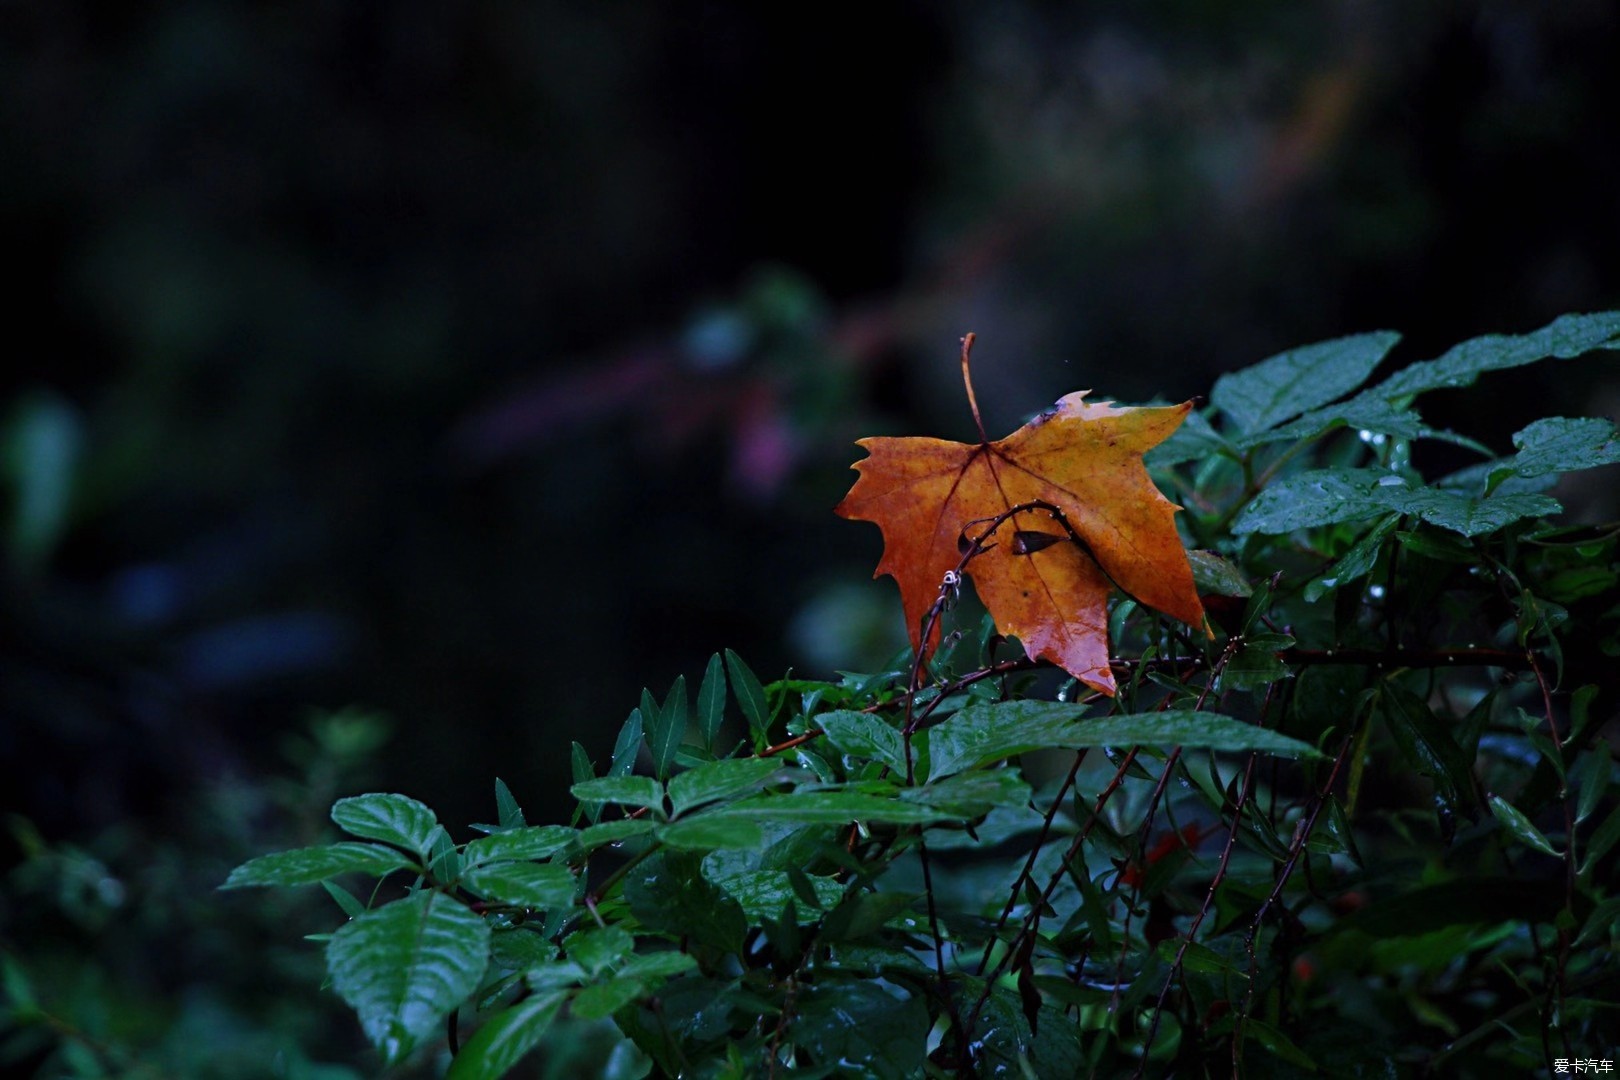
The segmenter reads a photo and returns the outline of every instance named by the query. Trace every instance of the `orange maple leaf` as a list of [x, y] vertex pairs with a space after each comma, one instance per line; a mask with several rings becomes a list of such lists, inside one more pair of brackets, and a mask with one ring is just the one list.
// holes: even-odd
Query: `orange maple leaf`
[[[914, 649], [922, 647], [922, 621], [939, 597], [948, 571], [964, 570], [1001, 632], [1019, 637], [1030, 657], [1048, 659], [1091, 687], [1111, 695], [1116, 688], [1110, 664], [1106, 602], [1114, 584], [1147, 605], [1204, 631], [1207, 625], [1188, 559], [1174, 525], [1176, 506], [1163, 497], [1151, 481], [1141, 457], [1175, 431], [1193, 405], [1133, 408], [1083, 401], [1087, 391], [1070, 394], [1006, 438], [992, 442], [985, 436], [968, 371], [973, 334], [963, 338], [962, 365], [970, 405], [982, 439], [976, 446], [926, 437], [859, 439], [870, 456], [853, 466], [861, 476], [835, 511], [843, 517], [877, 523], [884, 537], [884, 554], [873, 576], [892, 575], [899, 585]], [[972, 548], [995, 518], [1007, 517], [976, 552]]]

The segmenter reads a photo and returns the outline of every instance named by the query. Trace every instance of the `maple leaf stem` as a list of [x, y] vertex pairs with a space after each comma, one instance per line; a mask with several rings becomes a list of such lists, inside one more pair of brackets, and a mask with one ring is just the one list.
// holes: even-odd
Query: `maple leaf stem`
[[970, 331], [962, 337], [961, 365], [966, 392], [975, 423], [984, 444], [990, 442], [983, 424], [970, 375], [970, 364], [971, 350], [977, 335]]

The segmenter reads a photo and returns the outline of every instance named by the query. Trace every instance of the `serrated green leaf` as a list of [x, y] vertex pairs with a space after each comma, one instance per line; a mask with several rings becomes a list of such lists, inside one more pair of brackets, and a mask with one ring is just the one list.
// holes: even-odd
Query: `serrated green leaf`
[[1537, 331], [1521, 335], [1485, 335], [1460, 343], [1435, 360], [1411, 364], [1367, 392], [1387, 400], [1442, 388], [1458, 388], [1470, 385], [1483, 373], [1522, 366], [1550, 358], [1568, 359], [1598, 349], [1620, 348], [1620, 310], [1593, 314], [1563, 316]]
[[1380, 480], [1395, 475], [1381, 470], [1332, 468], [1312, 470], [1287, 475], [1275, 480], [1255, 497], [1233, 523], [1232, 532], [1239, 535], [1250, 533], [1281, 534], [1301, 529], [1372, 517], [1389, 511], [1371, 493]]
[[1377, 332], [1350, 336], [1292, 349], [1239, 371], [1221, 376], [1212, 387], [1211, 403], [1231, 417], [1245, 435], [1263, 431], [1341, 397], [1361, 385], [1398, 341], [1401, 335], [1391, 332]]
[[450, 1064], [445, 1080], [499, 1080], [543, 1040], [567, 996], [561, 989], [538, 992], [498, 1013], [468, 1038]]
[[1492, 794], [1487, 797], [1487, 804], [1492, 814], [1505, 829], [1523, 844], [1553, 857], [1563, 857], [1540, 830], [1536, 828], [1529, 818], [1498, 795]]
[[632, 710], [617, 736], [607, 776], [618, 777], [631, 775], [644, 738], [643, 718], [640, 708]]
[[1562, 511], [1561, 503], [1549, 496], [1536, 494], [1498, 494], [1476, 497], [1432, 487], [1409, 487], [1403, 484], [1385, 484], [1372, 494], [1377, 502], [1388, 509], [1416, 516], [1428, 523], [1470, 537], [1496, 531], [1518, 520], [1556, 514]]
[[453, 881], [460, 875], [461, 867], [460, 859], [455, 846], [448, 833], [443, 827], [439, 825], [436, 829], [430, 842], [429, 871], [438, 881]]
[[477, 839], [466, 845], [463, 854], [468, 865], [475, 865], [504, 861], [515, 861], [544, 859], [568, 846], [579, 834], [577, 830], [565, 826], [548, 825], [544, 826], [528, 826]]
[[1527, 478], [1581, 470], [1620, 462], [1620, 438], [1616, 437], [1615, 425], [1610, 420], [1591, 418], [1547, 418], [1533, 422], [1512, 437], [1519, 452], [1491, 466], [1491, 479], [1495, 483], [1508, 476]]
[[355, 872], [381, 877], [395, 870], [412, 865], [406, 856], [393, 848], [356, 842], [342, 842], [268, 854], [253, 859], [233, 869], [221, 889], [267, 886], [293, 886], [316, 883], [343, 873]]
[[521, 808], [504, 781], [497, 777], [495, 781], [495, 795], [498, 814], [497, 819], [499, 826], [503, 829], [519, 828], [525, 826], [526, 822]]
[[438, 822], [433, 812], [419, 801], [402, 795], [374, 793], [337, 800], [332, 809], [330, 818], [344, 831], [352, 835], [393, 844], [425, 857], [429, 854]]
[[619, 777], [605, 777], [588, 780], [572, 785], [570, 792], [576, 799], [586, 803], [603, 803], [608, 802], [625, 805], [655, 808], [662, 812], [664, 797], [664, 786], [651, 777], [631, 775]]
[[710, 656], [697, 697], [697, 719], [704, 746], [712, 749], [723, 721], [725, 701], [728, 690], [723, 663], [721, 656], [717, 653]]
[[770, 720], [765, 692], [759, 680], [738, 654], [727, 648], [724, 653], [726, 667], [730, 677], [731, 688], [748, 723], [756, 743], [763, 741], [767, 734]]
[[524, 862], [503, 862], [478, 866], [468, 870], [460, 879], [460, 885], [487, 900], [533, 909], [550, 910], [572, 906], [578, 882], [567, 866], [557, 864]]
[[899, 776], [904, 777], [906, 773], [904, 740], [900, 732], [891, 725], [869, 714], [856, 711], [840, 710], [821, 714], [814, 719], [830, 743], [843, 753], [854, 757], [875, 760], [887, 766]]
[[1260, 752], [1297, 757], [1319, 757], [1320, 753], [1308, 744], [1220, 714], [1182, 711], [1085, 718], [1088, 706], [1032, 701], [973, 704], [930, 730], [931, 781], [1037, 749], [1135, 745]]
[[368, 1038], [381, 1049], [389, 1062], [399, 1061], [422, 1038], [437, 1034], [445, 1016], [477, 989], [487, 963], [491, 929], [482, 917], [441, 893], [425, 890], [368, 912], [335, 931], [327, 946], [327, 965], [334, 989], [357, 1013]]
[[769, 777], [783, 769], [783, 763], [774, 759], [744, 758], [711, 762], [678, 774], [669, 780], [668, 791], [673, 811], [671, 816], [678, 816], [690, 809], [703, 804], [743, 794], [757, 788]]

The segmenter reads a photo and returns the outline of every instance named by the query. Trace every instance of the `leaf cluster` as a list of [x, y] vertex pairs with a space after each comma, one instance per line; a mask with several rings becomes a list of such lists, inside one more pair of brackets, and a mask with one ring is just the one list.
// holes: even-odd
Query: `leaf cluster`
[[[1620, 313], [1565, 317], [1534, 334], [1478, 338], [1370, 384], [1398, 336], [1373, 333], [1296, 349], [1219, 380], [1207, 407], [1147, 458], [1156, 481], [1179, 498], [1195, 578], [1215, 631], [1209, 639], [1121, 594], [1108, 611], [1118, 697], [1105, 697], [1011, 647], [989, 620], [958, 619], [953, 590], [941, 585], [939, 646], [868, 672], [762, 682], [733, 651], [711, 658], [694, 699], [683, 677], [660, 699], [645, 690], [610, 748], [573, 747], [575, 814], [570, 824], [530, 824], [507, 785], [496, 781], [496, 820], [458, 843], [427, 806], [397, 793], [340, 799], [331, 816], [347, 840], [259, 857], [235, 869], [226, 887], [322, 884], [348, 917], [324, 942], [331, 983], [389, 1062], [447, 1044], [451, 1078], [500, 1077], [533, 1053], [552, 1061], [586, 1041], [597, 1049], [571, 1067], [607, 1076], [748, 1076], [1503, 1075], [1613, 1054], [1602, 1033], [1620, 999], [1620, 900], [1613, 887], [1620, 809], [1607, 720], [1615, 711], [1610, 665], [1620, 649], [1620, 524], [1557, 525], [1559, 477], [1620, 462], [1620, 440], [1607, 419], [1544, 418], [1516, 433], [1509, 454], [1423, 421], [1419, 400], [1498, 370], [1620, 348]], [[1426, 443], [1456, 448], [1478, 460], [1435, 477], [1419, 469]]]

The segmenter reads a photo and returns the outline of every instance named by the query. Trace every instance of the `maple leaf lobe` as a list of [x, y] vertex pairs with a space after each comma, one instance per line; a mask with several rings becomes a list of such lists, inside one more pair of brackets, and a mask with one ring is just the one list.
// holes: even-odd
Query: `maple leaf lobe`
[[[1002, 632], [1018, 636], [1031, 656], [1048, 658], [1094, 688], [1113, 693], [1105, 606], [1113, 584], [1152, 607], [1203, 630], [1206, 624], [1186, 555], [1174, 525], [1175, 506], [1160, 494], [1148, 475], [1141, 455], [1170, 436], [1191, 408], [1191, 402], [1169, 407], [1128, 407], [1085, 401], [1086, 391], [1071, 394], [1002, 440], [970, 444], [921, 437], [861, 439], [869, 456], [853, 465], [860, 477], [835, 511], [843, 517], [877, 523], [884, 537], [884, 553], [873, 576], [890, 575], [897, 579], [914, 649], [921, 647], [921, 622], [936, 598], [944, 573], [962, 566]], [[1020, 511], [963, 566], [962, 535], [978, 535], [971, 526], [1031, 502], [1056, 508], [1062, 519], [1042, 509]]]

